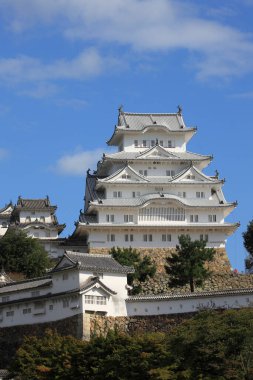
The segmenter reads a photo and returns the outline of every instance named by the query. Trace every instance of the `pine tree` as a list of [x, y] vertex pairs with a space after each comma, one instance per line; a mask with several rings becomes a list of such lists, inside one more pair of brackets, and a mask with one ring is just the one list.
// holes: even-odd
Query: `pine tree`
[[202, 285], [204, 280], [210, 276], [211, 272], [206, 268], [204, 264], [213, 260], [215, 252], [214, 248], [206, 248], [206, 240], [199, 240], [191, 241], [190, 235], [181, 235], [178, 239], [180, 245], [176, 245], [176, 252], [166, 259], [168, 265], [165, 266], [166, 272], [170, 275], [169, 284], [170, 287], [179, 286], [183, 286], [189, 283], [191, 292], [194, 292], [195, 285], [199, 286]]

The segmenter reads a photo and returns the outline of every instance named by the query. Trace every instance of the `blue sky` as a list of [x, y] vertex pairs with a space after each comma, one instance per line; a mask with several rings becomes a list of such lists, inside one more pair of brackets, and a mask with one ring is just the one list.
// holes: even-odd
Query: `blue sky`
[[182, 105], [185, 122], [189, 126], [198, 126], [198, 132], [189, 144], [189, 150], [205, 154], [214, 154], [214, 161], [206, 170], [206, 174], [213, 174], [216, 168], [226, 180], [224, 192], [228, 201], [238, 200], [239, 205], [227, 220], [241, 222], [241, 227], [234, 236], [229, 238], [228, 253], [233, 267], [242, 270], [245, 255], [241, 235], [248, 223], [253, 218], [251, 169], [253, 165], [252, 145], [253, 135], [253, 23], [253, 0], [197, 0], [193, 1], [149, 0], [1, 0], [0, 5], [0, 137], [0, 167], [1, 173], [0, 208], [10, 200], [16, 203], [18, 195], [29, 198], [43, 197], [48, 194], [52, 202], [58, 205], [58, 221], [67, 224], [65, 235], [71, 234], [83, 203], [86, 170], [89, 166], [94, 169], [103, 151], [107, 150], [105, 142], [111, 135], [117, 119], [117, 108], [121, 103], [128, 112], [176, 112], [178, 103]]

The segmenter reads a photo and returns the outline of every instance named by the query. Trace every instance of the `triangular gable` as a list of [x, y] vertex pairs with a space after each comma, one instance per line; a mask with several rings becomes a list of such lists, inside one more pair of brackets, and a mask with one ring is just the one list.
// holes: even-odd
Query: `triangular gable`
[[52, 272], [67, 268], [76, 266], [78, 264], [72, 260], [68, 257], [67, 253], [65, 253], [60, 260], [52, 270]]
[[214, 179], [212, 179], [204, 174], [195, 167], [193, 166], [191, 166], [181, 172], [171, 180], [174, 182], [183, 182], [181, 181], [188, 182], [207, 182], [211, 183], [216, 182], [218, 181]]
[[13, 207], [12, 203], [10, 203], [1, 209], [0, 210], [0, 216], [3, 215], [10, 215], [12, 212], [14, 207]]
[[98, 181], [101, 182], [120, 182], [124, 181], [129, 182], [136, 182], [134, 181], [141, 182], [150, 182], [147, 178], [140, 174], [135, 171], [134, 169], [127, 165], [128, 166], [126, 166], [110, 176], [104, 179]]
[[178, 158], [176, 155], [170, 152], [169, 152], [164, 148], [159, 145], [157, 145], [153, 147], [140, 154], [136, 157], [137, 159], [150, 158], [154, 158], [158, 159], [163, 158]]
[[83, 294], [87, 294], [91, 292], [101, 294], [101, 292], [103, 296], [105, 294], [108, 295], [114, 295], [118, 293], [114, 291], [108, 287], [97, 277], [95, 278], [89, 278], [83, 286], [81, 286], [81, 293]]

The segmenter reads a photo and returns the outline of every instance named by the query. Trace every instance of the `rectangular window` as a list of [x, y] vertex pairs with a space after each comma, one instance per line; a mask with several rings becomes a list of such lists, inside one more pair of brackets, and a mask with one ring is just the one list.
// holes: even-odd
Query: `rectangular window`
[[143, 241], [146, 242], [148, 241], [148, 236], [149, 235], [145, 234], [143, 236]]
[[133, 242], [134, 240], [133, 234], [127, 235], [129, 234], [125, 234], [125, 241], [127, 242], [131, 241], [129, 242]]
[[143, 174], [145, 175], [143, 176], [147, 176], [148, 174], [147, 170], [144, 170]]
[[143, 140], [142, 145], [143, 147], [147, 147], [147, 141], [145, 140]]
[[23, 309], [23, 314], [30, 314], [31, 312], [31, 308], [27, 308]]
[[8, 302], [9, 300], [9, 296], [3, 296], [2, 298], [2, 302]]
[[40, 222], [45, 223], [45, 216], [40, 216]]
[[134, 140], [134, 146], [137, 147], [138, 147], [138, 140]]
[[190, 222], [193, 223], [197, 223], [199, 220], [198, 215], [190, 215]]
[[171, 148], [172, 146], [172, 141], [170, 140], [168, 140], [168, 148]]
[[171, 242], [171, 234], [162, 234], [162, 241], [164, 242], [168, 241], [166, 242]]
[[216, 222], [217, 220], [216, 215], [208, 215], [208, 218], [209, 222]]
[[203, 235], [203, 234], [200, 235], [200, 239], [201, 241], [206, 240], [204, 241], [208, 242], [208, 237], [209, 239], [208, 234]]
[[32, 297], [35, 297], [40, 295], [40, 291], [32, 291], [31, 294]]
[[113, 197], [116, 198], [121, 198], [122, 196], [122, 192], [120, 191], [114, 191], [113, 193]]
[[175, 170], [166, 170], [166, 176], [175, 176]]
[[106, 216], [106, 222], [110, 222], [113, 223], [114, 221], [114, 214], [109, 215], [108, 213]]
[[136, 191], [132, 192], [132, 197], [135, 198], [140, 196], [140, 192], [139, 191], [135, 192]]
[[53, 304], [50, 304], [49, 306], [49, 310], [51, 310], [52, 312], [53, 308]]
[[88, 304], [107, 305], [106, 304], [106, 297], [104, 296], [99, 296], [85, 295], [85, 303]]
[[106, 297], [104, 296], [95, 296], [96, 298], [96, 304], [99, 305], [106, 305]]
[[6, 314], [7, 318], [8, 317], [14, 316], [14, 311], [7, 311]]
[[159, 142], [160, 146], [163, 146], [163, 140], [160, 140]]
[[69, 307], [69, 300], [66, 299], [62, 301], [63, 303], [63, 308], [65, 308]]
[[132, 222], [133, 222], [133, 215], [124, 215], [124, 221], [125, 223]]
[[148, 237], [149, 242], [152, 242], [152, 234], [149, 234]]
[[155, 145], [155, 140], [151, 140], [151, 147], [154, 147]]
[[196, 192], [196, 197], [199, 198], [205, 198], [205, 193], [203, 192]]
[[62, 278], [63, 280], [67, 280], [68, 278], [68, 273], [63, 273]]
[[108, 234], [107, 237], [107, 241], [110, 242], [115, 242], [115, 235], [113, 234]]

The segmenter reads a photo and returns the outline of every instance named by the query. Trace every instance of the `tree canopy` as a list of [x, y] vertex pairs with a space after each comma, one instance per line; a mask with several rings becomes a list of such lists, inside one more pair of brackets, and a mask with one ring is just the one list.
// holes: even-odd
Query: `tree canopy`
[[[186, 320], [166, 333], [135, 334], [131, 336], [114, 331], [110, 331], [106, 337], [100, 336], [94, 337], [88, 342], [69, 337], [63, 337], [48, 329], [42, 338], [32, 337], [27, 337], [17, 351], [10, 368], [12, 378], [23, 380], [66, 380], [70, 379], [109, 380], [170, 380], [253, 380], [253, 331], [252, 327], [253, 309], [239, 309], [241, 310], [201, 311], [190, 319]], [[6, 350], [4, 346], [0, 350]]]
[[170, 275], [169, 284], [170, 287], [179, 286], [183, 286], [189, 283], [191, 292], [194, 292], [195, 286], [199, 286], [203, 284], [204, 280], [210, 276], [211, 272], [205, 267], [205, 263], [212, 261], [214, 257], [215, 251], [213, 248], [206, 248], [206, 240], [198, 240], [192, 241], [190, 235], [181, 235], [178, 239], [180, 244], [176, 246], [176, 251], [170, 255], [172, 256], [166, 258], [167, 264], [169, 264], [165, 266], [166, 272]]
[[246, 268], [249, 269], [253, 267], [253, 220], [251, 220], [247, 226], [247, 230], [242, 234], [244, 242], [244, 246], [248, 252], [249, 253], [249, 257], [246, 260]]
[[116, 260], [122, 265], [130, 266], [134, 267], [135, 271], [134, 273], [128, 275], [128, 284], [133, 287], [132, 294], [138, 294], [141, 290], [141, 283], [145, 281], [149, 275], [149, 277], [153, 278], [156, 272], [156, 267], [151, 261], [150, 257], [145, 256], [141, 259], [140, 253], [135, 250], [137, 249], [127, 248], [121, 248], [117, 247], [117, 248], [113, 247], [110, 251], [110, 253], [113, 257]]
[[8, 272], [19, 272], [24, 274], [28, 278], [37, 277], [42, 275], [45, 273], [46, 269], [50, 267], [50, 260], [47, 253], [38, 240], [27, 236], [23, 231], [14, 229], [10, 229], [0, 240], [0, 268], [1, 266]]

